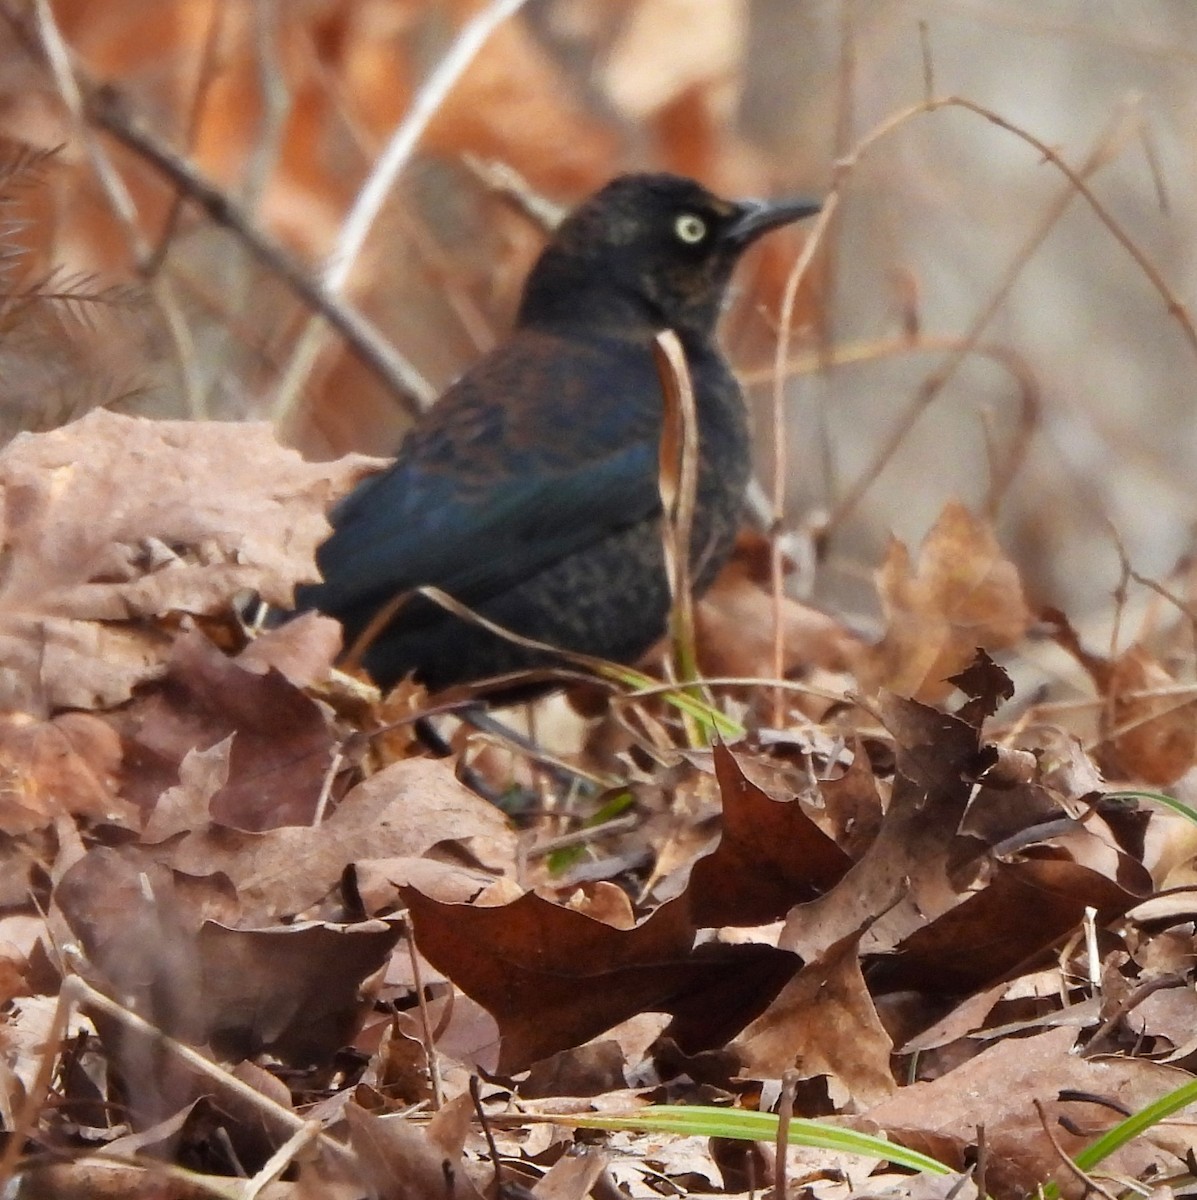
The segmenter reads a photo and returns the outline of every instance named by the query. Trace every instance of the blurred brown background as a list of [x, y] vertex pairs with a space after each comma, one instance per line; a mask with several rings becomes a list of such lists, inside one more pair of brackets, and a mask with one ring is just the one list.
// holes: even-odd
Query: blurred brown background
[[[1197, 10], [1189, 0], [530, 0], [496, 29], [433, 116], [352, 271], [346, 293], [436, 391], [503, 332], [543, 231], [487, 172], [496, 164], [515, 169], [533, 194], [567, 205], [622, 169], [673, 169], [732, 195], [839, 190], [840, 202], [799, 299], [784, 403], [788, 427], [785, 491], [793, 524], [819, 509], [834, 514], [826, 555], [813, 577], [815, 596], [868, 622], [872, 573], [891, 533], [917, 542], [950, 496], [993, 510], [1034, 601], [1061, 604], [1079, 623], [1111, 613], [1121, 541], [1135, 569], [1163, 579], [1192, 547], [1194, 422], [1190, 413], [1197, 346], [1163, 293], [1188, 306], [1194, 287]], [[102, 304], [53, 333], [31, 318], [0, 324], [0, 415], [5, 433], [42, 427], [101, 402], [138, 412], [237, 419], [286, 415], [284, 434], [314, 456], [393, 449], [408, 416], [335, 337], [324, 344], [293, 405], [283, 385], [308, 311], [283, 284], [252, 261], [239, 238], [186, 204], [173, 216], [174, 192], [154, 168], [72, 117], [44, 47], [59, 35], [85, 78], [115, 85], [131, 113], [213, 179], [314, 271], [322, 265], [370, 168], [469, 22], [492, 6], [459, 0], [5, 0], [0, 35], [0, 130], [8, 160], [24, 145], [64, 148], [37, 176], [5, 191], [6, 245], [30, 252], [0, 262], [4, 290], [18, 296], [56, 266], [94, 290], [135, 281], [147, 251], [164, 244], [139, 304]], [[802, 240], [776, 236], [746, 265], [724, 333], [733, 361], [752, 383], [763, 482], [771, 487], [770, 381], [780, 299]], [[1116, 228], [1107, 227], [1056, 164], [993, 116], [1033, 136], [1083, 176]], [[125, 183], [135, 211], [119, 215], [97, 173], [97, 153]], [[957, 349], [967, 352], [940, 394], [919, 406], [928, 382]], [[960, 97], [986, 110], [913, 111], [928, 97]], [[899, 444], [883, 470], [875, 464], [891, 438]]]

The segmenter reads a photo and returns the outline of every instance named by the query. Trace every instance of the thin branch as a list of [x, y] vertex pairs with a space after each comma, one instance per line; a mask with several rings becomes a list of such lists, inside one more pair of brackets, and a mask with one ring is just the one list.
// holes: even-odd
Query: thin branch
[[1095, 1179], [1084, 1171], [1064, 1150], [1052, 1129], [1043, 1103], [1036, 1097], [1033, 1102], [1040, 1119], [1041, 1125], [1044, 1133], [1062, 1163], [1068, 1171], [1089, 1190], [1095, 1192], [1106, 1200], [1118, 1200], [1115, 1196]]
[[156, 137], [126, 111], [119, 95], [112, 88], [96, 87], [87, 96], [86, 112], [89, 119], [153, 166], [217, 224], [233, 233], [259, 262], [279, 278], [342, 336], [355, 354], [412, 413], [419, 412], [434, 390], [411, 365], [395, 352], [377, 330], [356, 310], [331, 294], [274, 239], [262, 231], [231, 197], [207, 178], [195, 166]]
[[493, 0], [465, 25], [430, 77], [419, 90], [409, 110], [392, 135], [361, 190], [349, 213], [323, 276], [324, 286], [338, 293], [344, 286], [374, 222], [434, 116], [496, 29], [523, 6], [526, 0]]
[[[290, 1135], [308, 1131], [309, 1123], [292, 1111], [222, 1068], [191, 1047], [163, 1033], [149, 1022], [97, 990], [77, 975], [66, 975], [60, 991], [60, 1003], [89, 1012], [98, 1012], [118, 1022], [127, 1033], [147, 1040], [178, 1058], [183, 1064], [210, 1082], [217, 1091], [235, 1097], [253, 1108], [267, 1126]], [[352, 1150], [326, 1133], [318, 1133], [315, 1140], [320, 1147], [342, 1163], [357, 1165], [357, 1156]], [[8, 1145], [19, 1144], [20, 1138], [13, 1138]]]
[[[522, 7], [526, 0], [492, 0], [465, 25], [428, 80], [418, 91], [408, 112], [392, 134], [346, 218], [323, 275], [323, 292], [332, 295], [341, 293], [375, 220], [439, 108], [499, 25]], [[310, 321], [298, 338], [293, 356], [278, 387], [272, 414], [277, 425], [283, 430], [294, 417], [301, 393], [325, 341], [320, 326]], [[436, 397], [427, 391], [410, 388], [422, 409]]]
[[[794, 356], [784, 366], [788, 378], [868, 362], [920, 353], [954, 352], [964, 347], [965, 353], [989, 359], [1006, 370], [1019, 387], [1019, 423], [1005, 458], [992, 472], [989, 487], [982, 508], [991, 519], [995, 516], [1027, 452], [1031, 437], [1038, 424], [1040, 407], [1040, 392], [1038, 382], [1026, 361], [1010, 348], [995, 344], [976, 342], [967, 345], [964, 336], [920, 334], [913, 337], [904, 334], [872, 342], [853, 343]], [[760, 383], [777, 376], [776, 365], [757, 371], [744, 373], [746, 383]], [[885, 456], [878, 454], [861, 477], [874, 480], [885, 465]]]
[[1100, 138], [1079, 171], [1067, 171], [1068, 182], [1048, 207], [1038, 224], [1014, 256], [999, 283], [942, 364], [926, 378], [878, 452], [871, 467], [862, 473], [851, 489], [835, 504], [828, 518], [828, 531], [836, 529], [858, 505], [876, 477], [896, 453], [923, 411], [942, 393], [972, 350], [1013, 288], [1026, 265], [1061, 218], [1078, 193], [1077, 183], [1108, 161], [1114, 147], [1125, 138], [1127, 131], [1127, 114], [1120, 114]]
[[[94, 173], [127, 240], [133, 257], [143, 275], [154, 254], [140, 230], [137, 208], [122, 178], [99, 142], [88, 130], [87, 86], [83, 75], [73, 62], [71, 53], [58, 28], [48, 0], [35, 0], [35, 12], [41, 52], [50, 68], [63, 103], [73, 119], [86, 151]], [[206, 415], [203, 389], [197, 372], [195, 346], [172, 283], [167, 278], [147, 276], [151, 290], [158, 304], [174, 343], [176, 356], [191, 417], [198, 419]], [[24, 32], [19, 23], [9, 16], [10, 23], [18, 34]]]

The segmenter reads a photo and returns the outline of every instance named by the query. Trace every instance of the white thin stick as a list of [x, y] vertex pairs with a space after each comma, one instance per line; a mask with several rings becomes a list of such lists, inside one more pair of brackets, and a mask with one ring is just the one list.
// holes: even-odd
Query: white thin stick
[[[384, 203], [434, 115], [499, 24], [520, 9], [527, 0], [494, 0], [466, 24], [451, 47], [416, 95], [408, 112], [393, 132], [349, 211], [323, 272], [323, 283], [329, 293], [340, 294]], [[296, 342], [295, 349], [278, 386], [272, 416], [277, 426], [285, 432], [299, 403], [300, 396], [328, 335], [318, 318], [310, 318]], [[407, 381], [414, 395], [426, 408], [436, 396], [432, 388], [409, 371]]]
[[325, 286], [336, 293], [342, 288], [374, 222], [400, 174], [406, 165], [436, 112], [497, 27], [521, 8], [527, 0], [494, 0], [466, 24], [447, 53], [415, 97], [411, 107], [392, 135], [357, 197], [346, 219], [324, 273]]

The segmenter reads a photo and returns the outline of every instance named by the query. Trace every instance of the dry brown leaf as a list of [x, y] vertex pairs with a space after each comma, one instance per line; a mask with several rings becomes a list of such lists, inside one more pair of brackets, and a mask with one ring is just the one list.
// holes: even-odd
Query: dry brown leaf
[[873, 920], [867, 940], [870, 949], [885, 950], [955, 905], [962, 899], [950, 878], [949, 865], [975, 778], [985, 765], [978, 729], [957, 717], [896, 696], [882, 696], [880, 713], [896, 744], [897, 764], [890, 803], [874, 841], [830, 892], [791, 911], [780, 944], [809, 960], [818, 957], [827, 947]]
[[734, 556], [694, 608], [699, 669], [707, 677], [773, 678], [776, 674], [774, 640], [775, 623], [780, 614], [782, 649], [782, 678], [793, 678], [812, 666], [838, 671], [846, 668], [866, 651], [861, 640], [835, 618], [784, 595], [777, 606], [770, 589], [770, 542], [759, 534], [745, 531], [738, 536]]
[[1028, 629], [1031, 618], [1015, 565], [1004, 556], [989, 525], [955, 501], [946, 506], [920, 547], [917, 563], [912, 564], [907, 546], [896, 540], [891, 541], [886, 561], [878, 576], [878, 587], [887, 622], [884, 638], [860, 664], [859, 675], [863, 684], [930, 702], [945, 698], [952, 690], [947, 680], [968, 664], [978, 648], [1001, 649], [1015, 645]]
[[502, 1032], [499, 1071], [515, 1072], [546, 1056], [588, 1041], [642, 1010], [668, 1012], [675, 1016], [669, 1032], [688, 1054], [721, 1045], [767, 1004], [800, 965], [796, 956], [763, 945], [694, 946], [695, 931], [684, 899], [666, 902], [633, 929], [616, 929], [530, 892], [507, 904], [497, 906], [441, 904], [408, 887], [401, 891], [409, 907], [417, 944], [424, 957], [494, 1016]]
[[583, 1097], [599, 1095], [625, 1087], [628, 1062], [618, 1041], [603, 1037], [550, 1056], [533, 1065], [519, 1087], [521, 1097], [530, 1099], [552, 1097]]
[[150, 849], [156, 858], [187, 874], [202, 876], [218, 872], [228, 877], [239, 892], [244, 923], [262, 924], [307, 910], [337, 889], [346, 868], [357, 861], [382, 857], [422, 856], [442, 844], [492, 869], [513, 868], [516, 840], [499, 811], [460, 784], [445, 761], [412, 758], [391, 765], [349, 791], [329, 818], [317, 827], [285, 827], [258, 834], [216, 829], [194, 832], [175, 842]]
[[259, 929], [232, 929], [214, 922], [204, 922], [195, 940], [202, 981], [204, 1039], [222, 1056], [234, 1060], [266, 1053], [298, 1067], [329, 1062], [336, 1052], [350, 1044], [368, 1006], [359, 995], [360, 985], [383, 965], [402, 932], [401, 924], [374, 920], [349, 924], [313, 922]]
[[284, 624], [260, 633], [235, 659], [238, 665], [247, 670], [264, 675], [272, 667], [298, 688], [309, 687], [324, 681], [342, 649], [342, 628], [339, 621], [311, 610]]
[[994, 859], [987, 885], [966, 896], [956, 907], [924, 923], [874, 964], [869, 976], [874, 995], [895, 990], [924, 990], [937, 994], [965, 995], [1022, 972], [1055, 947], [1061, 938], [1080, 927], [1087, 906], [1097, 910], [1100, 923], [1114, 920], [1150, 890], [1150, 881], [1142, 867], [1137, 874], [1138, 892], [1129, 890], [1112, 879], [1075, 862], [1049, 845], [1028, 847], [1024, 856]]
[[211, 820], [230, 827], [257, 831], [286, 825], [312, 823], [337, 742], [323, 709], [276, 671], [261, 674], [244, 669], [195, 631], [176, 639], [164, 678], [145, 687], [132, 703], [113, 718], [124, 738], [124, 794], [151, 813], [164, 790], [179, 781], [182, 761], [195, 749], [206, 750], [232, 737], [225, 783], [211, 796]]
[[348, 925], [314, 922], [269, 928], [231, 928], [208, 917], [219, 908], [227, 909], [218, 878], [179, 880], [131, 846], [116, 851], [99, 846], [68, 870], [54, 892], [55, 909], [106, 989], [163, 1031], [197, 1044], [211, 1044], [218, 1053], [236, 1060], [266, 1052], [297, 1066], [324, 1062], [350, 1042], [364, 1010], [357, 991], [363, 980], [380, 968], [400, 935], [400, 926], [377, 920]]
[[1135, 643], [1112, 660], [1088, 651], [1065, 614], [1053, 608], [1044, 613], [1055, 641], [1082, 666], [1105, 701], [1101, 724], [1103, 740], [1100, 756], [1105, 773], [1161, 786], [1172, 785], [1197, 762], [1197, 709], [1189, 684], [1178, 679], [1145, 644]]
[[[1113, 661], [1105, 691], [1112, 704], [1110, 749], [1114, 752], [1109, 767], [1125, 778], [1138, 779], [1152, 785], [1167, 786], [1174, 783], [1197, 762], [1197, 707], [1187, 685], [1183, 685], [1145, 647], [1133, 646]], [[1141, 694], [1151, 692], [1180, 692], [1176, 694]]]
[[50, 433], [19, 436], [0, 452], [0, 508], [8, 563], [0, 594], [0, 652], [6, 668], [0, 682], [3, 706], [33, 711], [111, 706], [128, 698], [134, 685], [161, 672], [170, 640], [151, 623], [132, 624], [176, 612], [210, 614], [226, 610], [237, 593], [257, 590], [269, 603], [288, 604], [296, 582], [315, 579], [314, 551], [329, 529], [324, 513], [334, 499], [380, 463], [357, 455], [329, 464], [310, 463], [278, 444], [269, 425], [145, 420], [99, 410]]
[[532, 1195], [538, 1200], [582, 1200], [590, 1194], [606, 1163], [606, 1157], [594, 1148], [584, 1148], [580, 1153], [559, 1159], [545, 1176], [532, 1188]]
[[[706, 83], [735, 75], [747, 34], [747, 13], [735, 0], [659, 0], [652, 4], [637, 4], [608, 57], [601, 81], [613, 103], [624, 112], [641, 119], [664, 106], [699, 83]], [[686, 30], [687, 36], [679, 39], [679, 30]]]
[[797, 797], [775, 798], [747, 778], [732, 752], [721, 743], [715, 746], [714, 761], [723, 803], [722, 833], [715, 850], [694, 863], [686, 890], [697, 926], [760, 925], [782, 918], [794, 905], [829, 891], [847, 872], [853, 861], [818, 827]]
[[395, 910], [402, 905], [399, 888], [409, 885], [415, 887], [424, 894], [446, 902], [468, 902], [494, 881], [490, 873], [458, 864], [420, 857], [395, 856], [386, 858], [358, 860], [354, 865], [356, 889], [365, 911], [372, 915]]
[[[1079, 1196], [1082, 1190], [1074, 1177], [1061, 1167], [1059, 1156], [1046, 1137], [1032, 1101], [1039, 1099], [1046, 1107], [1046, 1119], [1066, 1152], [1074, 1155], [1087, 1141], [1122, 1118], [1103, 1104], [1059, 1100], [1062, 1091], [1109, 1098], [1128, 1112], [1137, 1111], [1192, 1077], [1143, 1060], [1086, 1060], [1072, 1053], [1076, 1031], [1065, 1028], [997, 1043], [939, 1079], [902, 1088], [894, 1096], [869, 1110], [867, 1116], [901, 1143], [921, 1146], [924, 1133], [958, 1139], [964, 1147], [975, 1141], [977, 1127], [983, 1125], [988, 1156], [987, 1188], [991, 1195], [1022, 1194], [1055, 1177], [1066, 1196]], [[1102, 1162], [1103, 1169], [1133, 1177], [1158, 1154], [1139, 1139]], [[1084, 1138], [1076, 1136], [1057, 1120], [1064, 1114], [1093, 1132]]]
[[889, 1064], [894, 1045], [882, 1026], [860, 970], [858, 932], [830, 946], [818, 960], [805, 964], [760, 1017], [751, 1023], [731, 1046], [740, 1059], [740, 1077], [751, 1079], [780, 1078], [788, 1069], [797, 1068], [802, 1079], [824, 1074], [841, 1084], [857, 1107], [867, 1107], [891, 1095], [896, 1087]]
[[105, 721], [83, 712], [64, 713], [46, 722], [17, 711], [0, 716], [0, 830], [11, 835], [24, 834], [52, 823], [61, 813], [135, 826], [135, 809], [119, 793], [117, 779], [121, 761], [120, 738]]
[[[352, 1102], [345, 1110], [350, 1142], [363, 1168], [363, 1180], [369, 1184], [371, 1195], [379, 1200], [426, 1200], [433, 1196], [446, 1200], [483, 1200], [483, 1167], [462, 1159], [461, 1140], [450, 1131], [451, 1126], [461, 1124], [462, 1101], [469, 1102], [465, 1096], [437, 1112], [427, 1127], [404, 1116], [381, 1117], [367, 1112]], [[470, 1111], [465, 1107], [467, 1122]]]

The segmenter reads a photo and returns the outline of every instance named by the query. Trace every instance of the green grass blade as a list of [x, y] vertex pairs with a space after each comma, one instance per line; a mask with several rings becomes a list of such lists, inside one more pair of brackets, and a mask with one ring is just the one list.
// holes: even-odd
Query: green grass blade
[[[777, 1137], [778, 1121], [776, 1114], [736, 1109], [678, 1105], [674, 1106], [650, 1106], [628, 1115], [594, 1114], [565, 1114], [549, 1117], [562, 1125], [609, 1130], [623, 1130], [773, 1142]], [[928, 1156], [877, 1137], [816, 1120], [796, 1118], [789, 1122], [790, 1143], [872, 1158], [880, 1158], [894, 1164], [937, 1175], [954, 1174], [950, 1167]]]

